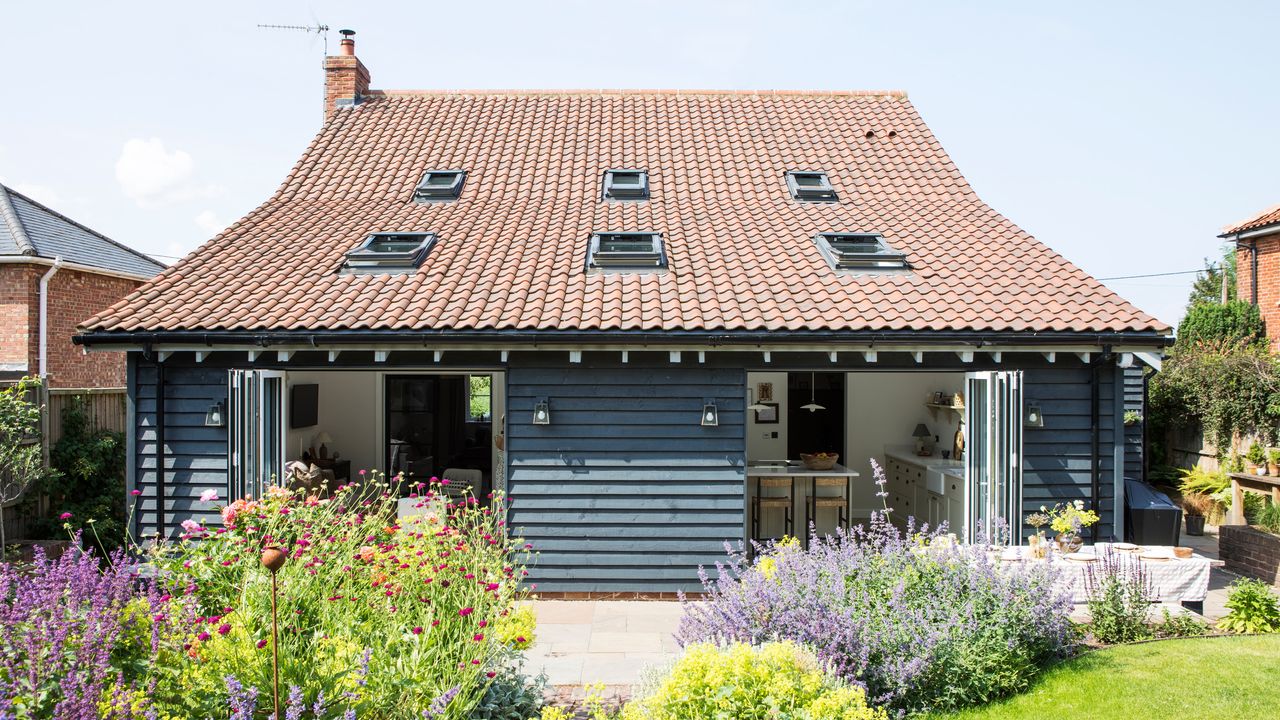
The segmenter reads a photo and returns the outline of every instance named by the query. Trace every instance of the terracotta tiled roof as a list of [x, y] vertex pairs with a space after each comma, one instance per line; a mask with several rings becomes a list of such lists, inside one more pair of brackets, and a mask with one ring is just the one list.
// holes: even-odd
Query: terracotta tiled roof
[[1220, 238], [1271, 225], [1280, 224], [1280, 205], [1275, 205], [1241, 222], [1223, 228]]
[[[274, 196], [222, 234], [84, 326], [97, 331], [196, 330], [416, 329], [855, 330], [1162, 331], [1167, 329], [1001, 216], [978, 198], [903, 94], [667, 91], [376, 92], [360, 105], [335, 111]], [[345, 253], [372, 231], [433, 231], [441, 238], [416, 274], [382, 276], [338, 274]], [[658, 274], [584, 274], [584, 260], [590, 232], [651, 229], [664, 235], [671, 270]], [[836, 273], [821, 256], [812, 238], [822, 231], [877, 231], [910, 257], [911, 274], [861, 276]], [[639, 204], [600, 201], [601, 174], [608, 168], [648, 169], [653, 199]], [[460, 201], [417, 205], [410, 198], [425, 169], [462, 168], [469, 171]], [[783, 177], [787, 169], [828, 171], [840, 204], [802, 204], [791, 200]]]

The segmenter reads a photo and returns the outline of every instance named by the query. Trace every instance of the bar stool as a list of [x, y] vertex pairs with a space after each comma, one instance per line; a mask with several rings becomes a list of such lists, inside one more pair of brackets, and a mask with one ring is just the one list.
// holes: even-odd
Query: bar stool
[[[836, 527], [848, 529], [849, 525], [848, 507], [850, 502], [851, 486], [852, 481], [851, 477], [830, 476], [814, 476], [813, 481], [813, 489], [809, 497], [808, 510], [806, 518], [806, 524], [813, 523], [816, 532], [817, 510], [830, 508], [837, 510], [837, 518]], [[819, 488], [834, 487], [839, 488], [839, 495], [819, 495]]]
[[[752, 498], [752, 525], [751, 540], [758, 542], [764, 540], [760, 533], [761, 517], [762, 510], [776, 509], [783, 509], [784, 533], [788, 535], [794, 535], [794, 480], [790, 477], [760, 477], [757, 482], [756, 492]], [[764, 496], [760, 493], [767, 488], [787, 488], [787, 493], [786, 497]]]

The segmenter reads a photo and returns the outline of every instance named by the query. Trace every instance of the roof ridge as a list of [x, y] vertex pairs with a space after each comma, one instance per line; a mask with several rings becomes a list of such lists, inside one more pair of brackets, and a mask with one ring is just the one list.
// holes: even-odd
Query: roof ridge
[[[5, 188], [9, 193], [22, 199], [49, 214], [82, 230], [106, 242], [154, 265], [162, 271], [166, 266], [148, 255], [115, 240], [23, 194], [9, 188]], [[5, 202], [9, 202], [7, 197]]]
[[825, 97], [862, 97], [908, 99], [905, 90], [800, 90], [765, 89], [749, 90], [717, 89], [618, 89], [378, 89], [367, 91], [369, 97], [399, 97], [465, 95], [578, 96], [656, 96], [762, 96]]
[[0, 183], [0, 220], [4, 221], [9, 228], [21, 255], [28, 256], [36, 256], [37, 252], [12, 204], [10, 193], [18, 194]]
[[[1221, 230], [1220, 238], [1225, 236], [1234, 234], [1243, 230], [1254, 223], [1269, 215], [1280, 211], [1280, 203], [1277, 203], [1242, 220], [1224, 225]], [[1262, 227], [1275, 224], [1275, 222], [1263, 223]]]

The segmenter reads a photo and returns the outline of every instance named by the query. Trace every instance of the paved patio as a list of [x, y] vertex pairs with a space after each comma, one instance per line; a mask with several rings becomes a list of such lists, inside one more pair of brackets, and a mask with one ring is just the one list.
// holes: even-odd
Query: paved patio
[[682, 613], [680, 602], [670, 601], [535, 601], [533, 605], [538, 621], [535, 644], [529, 649], [527, 669], [533, 673], [546, 672], [551, 685], [563, 696], [577, 696], [584, 685], [599, 684], [606, 686], [606, 696], [629, 695], [633, 685], [639, 682], [645, 668], [664, 665], [673, 659], [679, 650], [673, 636]]

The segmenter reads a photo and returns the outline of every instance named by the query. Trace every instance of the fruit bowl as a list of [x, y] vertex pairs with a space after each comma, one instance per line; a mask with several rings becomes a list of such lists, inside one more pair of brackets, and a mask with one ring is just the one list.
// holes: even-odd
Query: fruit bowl
[[801, 461], [805, 468], [811, 470], [819, 471], [832, 469], [839, 459], [839, 454], [831, 453], [820, 453], [812, 454], [800, 453]]

